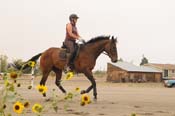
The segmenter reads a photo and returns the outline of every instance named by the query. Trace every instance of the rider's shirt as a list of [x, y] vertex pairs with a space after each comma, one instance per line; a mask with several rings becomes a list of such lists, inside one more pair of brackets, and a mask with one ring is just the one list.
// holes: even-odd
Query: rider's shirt
[[[70, 23], [72, 26], [72, 33], [78, 36], [78, 34], [77, 27], [74, 25], [73, 25]], [[69, 34], [67, 28], [66, 30], [66, 40], [71, 40], [75, 41], [75, 38], [71, 37]], [[67, 23], [67, 25], [68, 25], [68, 24]]]

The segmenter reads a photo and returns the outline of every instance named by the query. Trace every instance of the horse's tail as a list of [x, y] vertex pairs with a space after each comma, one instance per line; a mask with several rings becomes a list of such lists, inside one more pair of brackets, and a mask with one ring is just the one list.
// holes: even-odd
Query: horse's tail
[[31, 66], [27, 63], [32, 62], [36, 63], [39, 58], [42, 54], [43, 53], [40, 53], [34, 56], [26, 62], [21, 65], [17, 64], [15, 64], [17, 69], [20, 70], [22, 69], [23, 70]]
[[34, 56], [30, 59], [26, 62], [32, 61], [35, 62], [36, 62], [42, 54], [43, 53], [40, 53]]

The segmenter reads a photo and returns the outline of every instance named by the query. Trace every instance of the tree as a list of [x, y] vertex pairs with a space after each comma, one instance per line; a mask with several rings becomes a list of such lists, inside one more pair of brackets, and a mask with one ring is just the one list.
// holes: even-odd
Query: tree
[[[25, 62], [21, 59], [15, 59], [17, 60], [13, 60], [13, 64], [16, 66], [14, 68], [18, 70], [20, 70], [21, 66], [27, 63]], [[34, 74], [41, 75], [40, 66], [39, 67], [39, 62], [37, 62], [34, 68]], [[28, 74], [32, 73], [31, 72], [31, 69], [33, 68], [29, 67], [25, 68], [27, 69], [22, 69], [22, 72]]]
[[0, 72], [6, 72], [7, 70], [7, 66], [8, 62], [7, 61], [8, 57], [5, 55], [0, 55]]
[[148, 63], [148, 60], [143, 54], [140, 65], [143, 65]]

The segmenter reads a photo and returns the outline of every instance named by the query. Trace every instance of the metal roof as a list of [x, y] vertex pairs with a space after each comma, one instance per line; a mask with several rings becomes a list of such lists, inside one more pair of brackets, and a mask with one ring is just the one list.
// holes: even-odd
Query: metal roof
[[123, 62], [119, 61], [116, 63], [109, 63], [124, 70], [131, 72], [153, 72], [162, 73], [162, 71], [157, 69], [145, 66], [137, 66], [133, 64], [126, 62], [125, 62], [121, 61]]
[[147, 63], [149, 64], [145, 64], [144, 66], [148, 66], [151, 67], [149, 66], [157, 68], [162, 69], [172, 70], [175, 69], [175, 64], [165, 64], [151, 63]]

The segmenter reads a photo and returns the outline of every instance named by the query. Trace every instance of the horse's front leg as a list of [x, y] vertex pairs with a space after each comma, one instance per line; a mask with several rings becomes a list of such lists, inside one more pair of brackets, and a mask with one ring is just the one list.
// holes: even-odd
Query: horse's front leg
[[61, 82], [62, 72], [63, 71], [54, 67], [53, 70], [56, 74], [56, 79], [55, 83], [60, 90], [64, 93], [66, 93], [66, 91], [62, 86], [60, 82]]
[[81, 91], [81, 94], [90, 92], [93, 88], [93, 91], [94, 99], [97, 99], [97, 92], [95, 79], [94, 79], [91, 71], [88, 71], [84, 73], [85, 75], [88, 79], [88, 81], [89, 79], [92, 85], [87, 88], [87, 90], [83, 91]]

